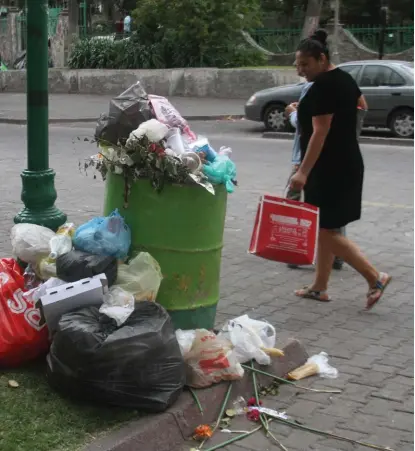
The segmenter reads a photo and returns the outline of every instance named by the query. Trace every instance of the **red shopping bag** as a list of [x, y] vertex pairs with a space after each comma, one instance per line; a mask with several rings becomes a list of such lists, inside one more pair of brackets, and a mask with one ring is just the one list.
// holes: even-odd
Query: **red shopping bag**
[[265, 195], [260, 198], [250, 245], [248, 252], [263, 258], [288, 264], [303, 265], [313, 264], [316, 258], [319, 223], [319, 208], [305, 203], [269, 195]]
[[41, 315], [39, 311], [31, 302], [27, 300], [23, 294], [24, 288], [24, 279], [22, 269], [14, 259], [0, 259], [0, 367], [13, 367], [35, 358], [47, 352], [49, 347], [48, 332], [46, 326], [41, 320]]

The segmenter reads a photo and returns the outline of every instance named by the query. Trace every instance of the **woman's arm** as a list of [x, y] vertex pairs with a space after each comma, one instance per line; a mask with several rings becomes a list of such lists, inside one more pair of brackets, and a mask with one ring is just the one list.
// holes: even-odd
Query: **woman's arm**
[[361, 95], [358, 99], [358, 107], [366, 111], [368, 110], [368, 105], [364, 96], [365, 95]]
[[313, 131], [304, 158], [296, 174], [291, 179], [291, 188], [296, 191], [300, 191], [303, 189], [309, 175], [320, 155], [326, 138], [329, 132], [333, 115], [330, 114], [323, 115], [312, 117]]
[[290, 123], [293, 128], [297, 129], [297, 111], [292, 111], [294, 112], [290, 113], [289, 118]]

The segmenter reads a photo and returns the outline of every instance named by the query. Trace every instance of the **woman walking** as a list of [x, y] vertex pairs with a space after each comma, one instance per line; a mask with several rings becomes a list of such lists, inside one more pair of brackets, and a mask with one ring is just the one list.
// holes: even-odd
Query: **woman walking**
[[356, 270], [367, 280], [369, 288], [366, 308], [371, 309], [380, 299], [391, 278], [388, 274], [379, 272], [366, 259], [356, 245], [340, 233], [341, 228], [361, 218], [361, 203], [363, 183], [364, 167], [356, 135], [357, 115], [357, 107], [362, 96], [361, 92], [353, 78], [347, 73], [331, 65], [326, 41], [327, 33], [320, 29], [314, 35], [300, 43], [296, 55], [297, 68], [312, 85], [300, 103], [297, 117], [300, 134], [301, 164], [291, 179], [291, 189], [298, 191], [304, 189], [306, 202], [319, 207], [320, 211], [320, 227], [316, 270], [314, 282], [309, 286], [295, 292], [297, 296], [324, 302], [330, 301], [327, 290], [335, 254]]

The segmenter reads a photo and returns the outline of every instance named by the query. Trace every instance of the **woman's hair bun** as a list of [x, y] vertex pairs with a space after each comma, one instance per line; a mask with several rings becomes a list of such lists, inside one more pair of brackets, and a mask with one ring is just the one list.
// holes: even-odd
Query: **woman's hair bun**
[[327, 32], [323, 29], [317, 29], [310, 37], [310, 38], [317, 41], [321, 43], [324, 47], [327, 46], [327, 40], [328, 36]]

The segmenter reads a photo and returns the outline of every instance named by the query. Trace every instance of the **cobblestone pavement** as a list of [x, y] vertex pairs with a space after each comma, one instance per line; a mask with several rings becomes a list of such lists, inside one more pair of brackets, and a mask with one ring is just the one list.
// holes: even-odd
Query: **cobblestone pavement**
[[[302, 340], [310, 354], [326, 350], [331, 357], [331, 363], [340, 370], [338, 379], [326, 380], [315, 378], [306, 382], [314, 387], [333, 386], [344, 390], [340, 396], [308, 393], [299, 394], [287, 386], [281, 388], [279, 396], [272, 400], [273, 407], [286, 410], [289, 415], [308, 425], [405, 451], [413, 450], [413, 149], [402, 147], [363, 146], [366, 170], [363, 219], [348, 228], [348, 233], [379, 268], [393, 274], [394, 280], [381, 303], [371, 312], [363, 312], [366, 288], [362, 279], [349, 268], [333, 274], [331, 292], [334, 301], [327, 304], [295, 299], [293, 289], [307, 284], [313, 276], [310, 268], [293, 271], [284, 266], [246, 255], [259, 195], [264, 192], [282, 193], [289, 170], [290, 142], [255, 138], [215, 128], [215, 124], [199, 124], [215, 146], [228, 145], [233, 147], [240, 186], [229, 199], [222, 270], [222, 291], [217, 320], [218, 324], [237, 315], [247, 313], [256, 318], [265, 318], [276, 326], [280, 344], [292, 337]], [[78, 160], [96, 152], [94, 147], [75, 137], [87, 133], [86, 129], [52, 127], [50, 131], [51, 166], [57, 171], [58, 204], [69, 215], [70, 219], [79, 223], [100, 212], [103, 198], [103, 183], [78, 173]], [[25, 128], [20, 126], [0, 126], [0, 159], [3, 176], [0, 181], [0, 249], [5, 257], [10, 253], [9, 232], [14, 214], [19, 208], [20, 184], [19, 173], [25, 162]], [[289, 450], [317, 450], [321, 451], [363, 449], [344, 442], [329, 440], [323, 437], [274, 425], [273, 430]], [[241, 442], [227, 447], [228, 451], [279, 449], [259, 433]], [[198, 123], [192, 126], [197, 131]]]

